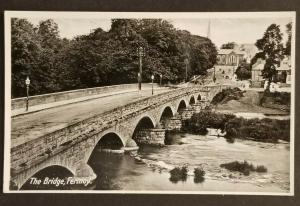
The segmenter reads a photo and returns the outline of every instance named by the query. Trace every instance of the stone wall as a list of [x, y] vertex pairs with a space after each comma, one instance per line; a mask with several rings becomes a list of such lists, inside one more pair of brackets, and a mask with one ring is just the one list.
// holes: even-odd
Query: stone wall
[[155, 129], [150, 129], [140, 130], [135, 138], [136, 142], [139, 144], [156, 145], [164, 145], [165, 135], [165, 129], [159, 128], [153, 128]]
[[[124, 84], [120, 85], [116, 85], [100, 87], [91, 88], [75, 90], [47, 94], [41, 95], [30, 96], [29, 98], [29, 102], [30, 106], [39, 105], [43, 104], [56, 102], [73, 99], [83, 97], [113, 92], [116, 92], [128, 89], [133, 89], [138, 88], [138, 84]], [[12, 110], [16, 109], [25, 108], [26, 106], [26, 97], [21, 97], [23, 98], [18, 98], [12, 99], [11, 104], [11, 108]], [[144, 85], [143, 83], [143, 88], [150, 88], [152, 84], [145, 83]], [[157, 86], [157, 84], [154, 85]]]

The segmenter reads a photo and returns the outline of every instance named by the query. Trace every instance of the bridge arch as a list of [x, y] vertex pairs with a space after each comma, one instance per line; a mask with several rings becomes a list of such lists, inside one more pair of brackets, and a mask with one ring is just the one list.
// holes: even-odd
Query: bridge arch
[[177, 107], [177, 112], [179, 112], [187, 108], [187, 104], [188, 105], [184, 99], [182, 99], [179, 103]]
[[190, 105], [197, 103], [196, 102], [195, 97], [193, 95], [190, 97], [189, 104]]
[[174, 112], [170, 106], [165, 106], [167, 107], [164, 107], [161, 113], [159, 120], [160, 122], [164, 120], [166, 118], [168, 118], [173, 117], [175, 112]]
[[[51, 189], [55, 188], [55, 185], [51, 185], [43, 184], [43, 182], [47, 177], [51, 179], [51, 178], [55, 178], [58, 177], [59, 179], [63, 179], [67, 177], [73, 177], [74, 175], [74, 171], [71, 170], [71, 169], [64, 165], [56, 164], [52, 164], [54, 165], [47, 165], [41, 168], [37, 171], [36, 171], [31, 174], [26, 174], [28, 175], [26, 179], [23, 180], [19, 186], [20, 190], [32, 190], [34, 186], [38, 187], [42, 187], [36, 189], [48, 189], [50, 188], [48, 187], [53, 186]], [[41, 184], [37, 185], [30, 183], [32, 177], [36, 177], [36, 178], [41, 180], [42, 182]]]
[[115, 132], [109, 132], [100, 137], [96, 146], [96, 147], [98, 146], [102, 148], [116, 149], [120, 149], [122, 147], [126, 145], [123, 143], [123, 139]]
[[168, 123], [171, 118], [175, 115], [176, 111], [175, 112], [171, 109], [173, 108], [169, 106], [165, 106], [167, 107], [164, 107], [162, 112], [161, 113], [159, 120], [159, 123], [163, 126], [165, 127]]
[[197, 101], [200, 101], [201, 99], [201, 94], [198, 94], [197, 99]]
[[136, 140], [138, 137], [138, 133], [142, 130], [147, 129], [151, 129], [155, 128], [156, 124], [155, 120], [150, 117], [151, 116], [146, 115], [142, 117], [141, 117], [135, 125], [132, 136], [132, 139]]

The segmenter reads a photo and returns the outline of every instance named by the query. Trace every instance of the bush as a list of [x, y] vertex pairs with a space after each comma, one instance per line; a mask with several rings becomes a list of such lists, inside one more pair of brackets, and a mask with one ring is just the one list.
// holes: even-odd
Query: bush
[[219, 166], [221, 167], [231, 171], [238, 171], [244, 174], [245, 175], [249, 175], [250, 173], [250, 171], [254, 171], [255, 169], [255, 167], [251, 164], [246, 161], [242, 162], [235, 161], [233, 162], [222, 164]]
[[276, 142], [280, 139], [287, 141], [290, 141], [290, 120], [285, 120], [267, 119], [269, 118], [261, 119], [252, 119], [236, 118], [230, 120], [225, 124], [226, 138], [242, 138], [253, 139], [258, 141], [267, 142]]
[[256, 167], [252, 164], [247, 162], [247, 161], [242, 162], [234, 161], [229, 163], [221, 164], [220, 167], [224, 168], [230, 171], [237, 171], [242, 173], [246, 176], [250, 175], [251, 174], [249, 173], [254, 171], [262, 173], [263, 172], [267, 172], [267, 168], [265, 166], [261, 165], [260, 165]]
[[261, 165], [260, 165], [256, 167], [256, 172], [263, 173], [267, 172], [267, 168], [265, 166]]
[[242, 96], [243, 98], [243, 91], [236, 87], [237, 88], [232, 88], [224, 89], [220, 92], [215, 95], [211, 102], [211, 103], [215, 105], [221, 103], [225, 103], [231, 100], [239, 100]]
[[202, 183], [204, 181], [205, 171], [202, 169], [204, 168], [198, 167], [194, 169], [194, 182], [197, 183]]
[[239, 66], [236, 70], [235, 74], [236, 74], [238, 79], [241, 80], [246, 80], [251, 78], [251, 71], [249, 67], [249, 65], [241, 65], [243, 66]]
[[182, 166], [184, 167], [179, 168], [181, 167], [175, 167], [174, 169], [170, 170], [170, 174], [171, 176], [169, 180], [174, 183], [177, 183], [179, 181], [186, 181], [187, 177], [188, 170], [187, 166]]
[[185, 124], [184, 124], [182, 129], [183, 131], [187, 131], [195, 134], [206, 135], [208, 131], [207, 128], [212, 128], [221, 129], [223, 132], [225, 128], [225, 123], [231, 119], [235, 118], [235, 116], [231, 114], [224, 114], [216, 113], [209, 111], [203, 111], [201, 112], [193, 115], [191, 119], [186, 120]]

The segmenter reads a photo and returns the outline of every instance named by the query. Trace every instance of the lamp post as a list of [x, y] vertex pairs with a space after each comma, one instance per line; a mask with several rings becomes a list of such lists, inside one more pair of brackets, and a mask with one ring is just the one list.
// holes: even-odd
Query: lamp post
[[28, 76], [27, 77], [25, 81], [26, 87], [26, 92], [27, 96], [26, 101], [26, 111], [28, 111], [29, 101], [29, 90], [30, 80]]
[[215, 67], [213, 67], [214, 71], [213, 80], [214, 84], [216, 82], [215, 69]]
[[154, 93], [153, 84], [154, 76], [153, 74], [151, 77], [152, 83], [151, 81], [152, 87], [152, 96]]
[[141, 90], [142, 76], [142, 57], [145, 56], [145, 52], [143, 47], [141, 45], [137, 50], [139, 58], [139, 80], [138, 84], [139, 90]]
[[164, 75], [160, 74], [160, 88], [162, 85], [162, 76]]
[[184, 60], [185, 64], [185, 82], [187, 82], [188, 78], [188, 59], [187, 58]]
[[138, 73], [138, 78], [137, 76], [138, 82], [138, 88], [139, 92], [141, 89], [140, 85], [141, 79], [140, 81], [141, 76], [139, 71]]

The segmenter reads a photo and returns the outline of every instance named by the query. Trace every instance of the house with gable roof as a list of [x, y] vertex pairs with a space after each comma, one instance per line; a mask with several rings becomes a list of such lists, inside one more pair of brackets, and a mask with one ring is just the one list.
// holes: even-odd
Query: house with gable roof
[[244, 60], [244, 57], [245, 53], [236, 49], [220, 49], [218, 52], [217, 58], [217, 62], [214, 67], [215, 67], [215, 71], [217, 76], [223, 76], [223, 78], [228, 79], [234, 79], [235, 77], [235, 72], [240, 63]]

